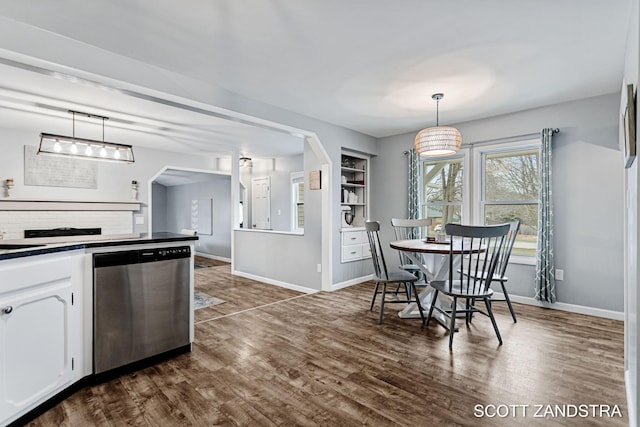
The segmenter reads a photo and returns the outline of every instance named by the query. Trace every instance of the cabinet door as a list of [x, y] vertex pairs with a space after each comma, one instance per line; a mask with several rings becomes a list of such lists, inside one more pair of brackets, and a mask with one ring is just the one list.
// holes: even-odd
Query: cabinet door
[[43, 400], [72, 380], [72, 361], [70, 347], [70, 318], [72, 302], [72, 278], [67, 277], [4, 297], [0, 297], [0, 423]]

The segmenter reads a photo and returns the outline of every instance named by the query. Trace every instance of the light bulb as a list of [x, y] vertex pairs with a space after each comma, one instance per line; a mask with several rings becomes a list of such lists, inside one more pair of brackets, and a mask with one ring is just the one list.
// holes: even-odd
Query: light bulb
[[118, 147], [114, 153], [114, 159], [120, 159], [120, 152]]
[[70, 152], [73, 154], [77, 154], [78, 150], [77, 147], [78, 146], [74, 143], [73, 142], [70, 148]]
[[92, 148], [91, 145], [87, 145], [86, 149], [85, 150], [85, 155], [90, 156], [93, 154]]
[[107, 153], [105, 146], [103, 145], [101, 149], [99, 154], [100, 154], [101, 157], [106, 157]]
[[62, 148], [59, 142], [57, 141], [56, 141], [53, 148], [55, 152], [61, 152], [62, 150]]

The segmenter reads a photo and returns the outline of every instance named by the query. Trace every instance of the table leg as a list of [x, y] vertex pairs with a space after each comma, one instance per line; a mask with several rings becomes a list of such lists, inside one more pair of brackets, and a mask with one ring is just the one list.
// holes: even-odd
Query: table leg
[[[428, 264], [423, 260], [419, 260], [413, 253], [407, 252], [408, 257], [421, 269], [427, 281], [438, 280], [446, 280], [448, 277], [449, 266], [448, 259], [448, 255], [434, 255]], [[428, 312], [433, 298], [434, 289], [427, 285], [418, 295], [424, 312]], [[407, 307], [398, 313], [400, 318], [419, 318], [420, 314], [416, 303], [409, 303]], [[449, 329], [449, 323], [446, 317], [438, 311], [434, 310], [432, 317], [440, 324], [447, 329]], [[451, 302], [444, 300], [440, 296], [436, 302], [441, 309]], [[458, 255], [454, 259], [454, 267], [460, 260]]]

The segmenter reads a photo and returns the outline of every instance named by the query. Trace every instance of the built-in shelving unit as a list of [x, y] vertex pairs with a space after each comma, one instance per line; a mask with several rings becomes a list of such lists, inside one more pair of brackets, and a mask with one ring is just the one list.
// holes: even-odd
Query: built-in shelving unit
[[[368, 241], [364, 229], [364, 223], [369, 215], [369, 158], [364, 155], [343, 150], [341, 157], [341, 183], [340, 194], [342, 210], [340, 214], [341, 234], [341, 262], [349, 262], [369, 258], [370, 254]], [[346, 214], [354, 215], [350, 224], [346, 221]]]

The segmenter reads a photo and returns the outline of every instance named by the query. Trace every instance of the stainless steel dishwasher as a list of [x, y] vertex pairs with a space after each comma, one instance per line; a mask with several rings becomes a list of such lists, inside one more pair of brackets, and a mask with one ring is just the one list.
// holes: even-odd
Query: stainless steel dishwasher
[[190, 261], [191, 251], [189, 246], [122, 251], [93, 255], [94, 277], [94, 374], [99, 374], [176, 349], [190, 350]]

